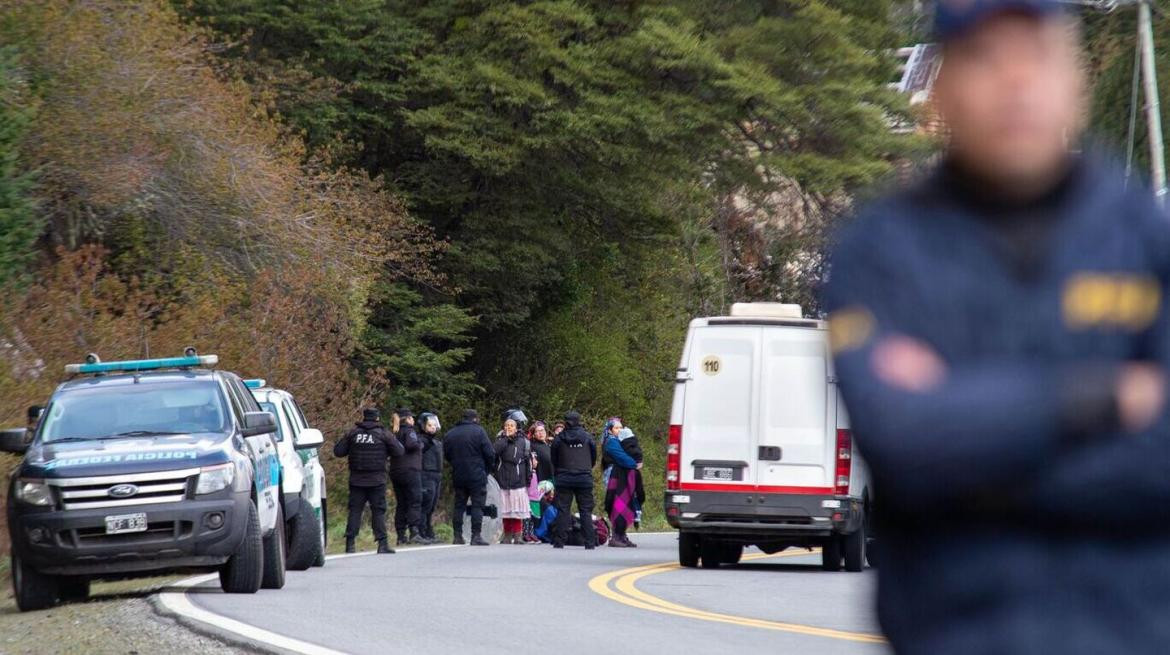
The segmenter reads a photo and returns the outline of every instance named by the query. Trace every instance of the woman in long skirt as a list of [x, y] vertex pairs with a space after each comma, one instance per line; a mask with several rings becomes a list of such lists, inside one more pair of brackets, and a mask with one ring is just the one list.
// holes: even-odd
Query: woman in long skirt
[[523, 521], [530, 517], [531, 512], [529, 503], [528, 490], [532, 470], [531, 463], [531, 451], [527, 439], [520, 432], [516, 421], [510, 418], [504, 422], [503, 429], [498, 436], [494, 445], [498, 466], [494, 474], [501, 490], [501, 505], [499, 509], [504, 526], [504, 532], [501, 544], [523, 544], [522, 533]]

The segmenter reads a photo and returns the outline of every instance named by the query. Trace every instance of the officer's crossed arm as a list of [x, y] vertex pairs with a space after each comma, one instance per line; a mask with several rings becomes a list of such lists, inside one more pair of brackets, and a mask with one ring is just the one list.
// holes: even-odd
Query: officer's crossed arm
[[[838, 252], [826, 298], [837, 373], [860, 447], [880, 481], [882, 498], [906, 511], [926, 511], [953, 500], [998, 493], [1032, 477], [1078, 429], [1094, 422], [1116, 424], [1118, 409], [1137, 425], [1150, 412], [1140, 399], [1127, 409], [1126, 400], [1117, 396], [1118, 380], [1128, 376], [1111, 367], [1057, 365], [1006, 359], [955, 364], [946, 362], [927, 341], [912, 336], [923, 307], [908, 305], [889, 271], [898, 263], [883, 260], [871, 247]], [[1085, 418], [1085, 407], [1101, 407]]]
[[[1145, 235], [1142, 240], [1155, 263], [1146, 274], [1157, 279], [1157, 290], [1151, 297], [1156, 298], [1157, 312], [1154, 323], [1137, 335], [1131, 353], [1143, 362], [1125, 364], [1118, 379], [1116, 397], [1121, 424], [1130, 433], [1119, 438], [1099, 439], [1052, 462], [1040, 480], [1037, 509], [1064, 518], [1086, 522], [1103, 529], [1118, 525], [1129, 529], [1151, 520], [1150, 508], [1170, 506], [1170, 481], [1165, 473], [1170, 467], [1170, 419], [1166, 413], [1166, 371], [1170, 370], [1170, 312], [1167, 305], [1170, 300], [1170, 239], [1161, 212], [1152, 212], [1149, 220], [1126, 228]], [[1114, 311], [1111, 316], [1126, 313]]]

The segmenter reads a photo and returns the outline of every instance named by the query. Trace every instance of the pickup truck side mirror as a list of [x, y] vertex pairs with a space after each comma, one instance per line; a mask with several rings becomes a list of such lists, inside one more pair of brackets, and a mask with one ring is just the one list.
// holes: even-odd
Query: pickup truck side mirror
[[274, 415], [270, 412], [263, 411], [259, 412], [245, 412], [244, 417], [244, 424], [241, 430], [242, 435], [246, 437], [257, 436], [276, 432], [276, 424]]
[[320, 430], [312, 428], [305, 428], [296, 437], [294, 441], [294, 448], [298, 450], [307, 450], [316, 449], [323, 445], [324, 441], [323, 433]]
[[17, 454], [24, 454], [27, 450], [30, 444], [26, 441], [27, 431], [25, 428], [13, 428], [9, 429], [0, 430], [0, 452], [5, 452]]

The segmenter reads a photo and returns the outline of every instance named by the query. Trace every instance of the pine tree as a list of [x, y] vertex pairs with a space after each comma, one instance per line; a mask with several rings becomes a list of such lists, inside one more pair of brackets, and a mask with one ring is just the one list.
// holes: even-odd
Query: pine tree
[[15, 53], [9, 49], [0, 49], [0, 288], [13, 284], [20, 284], [27, 281], [30, 264], [36, 259], [35, 244], [43, 227], [37, 215], [30, 194], [33, 178], [31, 173], [22, 169], [20, 161], [20, 145], [33, 115], [26, 85], [20, 74]]

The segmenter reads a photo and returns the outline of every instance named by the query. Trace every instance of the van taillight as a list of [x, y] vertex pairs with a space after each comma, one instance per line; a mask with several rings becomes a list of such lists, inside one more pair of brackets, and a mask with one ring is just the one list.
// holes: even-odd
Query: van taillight
[[847, 429], [837, 429], [837, 443], [835, 477], [834, 491], [835, 495], [848, 495], [851, 474], [852, 446], [851, 431]]
[[681, 457], [681, 443], [682, 425], [671, 425], [669, 428], [668, 439], [666, 469], [666, 487], [667, 491], [676, 491], [680, 489], [681, 475], [680, 459]]

